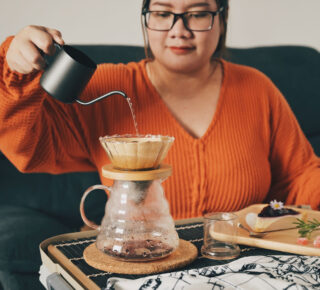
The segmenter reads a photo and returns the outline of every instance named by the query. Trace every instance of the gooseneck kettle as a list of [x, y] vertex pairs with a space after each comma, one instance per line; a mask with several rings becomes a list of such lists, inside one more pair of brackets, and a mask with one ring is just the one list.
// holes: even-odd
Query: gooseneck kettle
[[87, 85], [96, 70], [97, 66], [96, 63], [81, 51], [71, 46], [67, 45], [60, 46], [59, 44], [55, 43], [55, 45], [58, 49], [58, 51], [51, 62], [48, 62], [48, 64], [40, 79], [40, 85], [46, 92], [54, 98], [64, 103], [71, 103], [76, 102], [82, 105], [89, 105], [115, 94], [122, 95], [125, 99], [127, 96], [123, 91], [111, 91], [90, 101], [86, 102], [79, 100], [79, 97]]

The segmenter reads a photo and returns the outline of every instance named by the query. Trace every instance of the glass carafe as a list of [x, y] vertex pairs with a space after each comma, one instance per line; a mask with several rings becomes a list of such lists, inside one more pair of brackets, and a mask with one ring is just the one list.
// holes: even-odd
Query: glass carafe
[[[101, 185], [95, 185], [87, 189], [82, 198], [80, 206], [80, 210], [83, 221], [89, 226], [99, 230], [96, 242], [97, 248], [108, 255], [114, 258], [127, 261], [146, 261], [158, 259], [167, 256], [175, 250], [179, 244], [179, 238], [175, 229], [174, 221], [170, 214], [168, 203], [165, 197], [162, 185], [163, 178], [158, 178], [150, 180], [126, 180], [131, 177], [126, 175], [127, 179], [121, 179], [115, 180], [112, 187]], [[105, 207], [105, 213], [100, 227], [86, 218], [84, 211], [84, 204], [86, 196], [95, 189], [102, 189], [107, 191], [109, 197]], [[136, 177], [139, 172], [134, 172]], [[130, 175], [130, 171], [126, 172]]]

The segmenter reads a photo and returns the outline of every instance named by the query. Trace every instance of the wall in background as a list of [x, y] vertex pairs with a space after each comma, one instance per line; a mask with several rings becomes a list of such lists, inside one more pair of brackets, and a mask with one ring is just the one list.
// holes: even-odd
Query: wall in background
[[294, 44], [312, 46], [320, 51], [320, 20], [319, 16], [320, 6], [320, 0], [230, 0], [231, 5], [229, 21], [228, 37], [227, 41], [229, 46], [240, 47], [268, 45], [281, 44]]
[[143, 39], [141, 33], [140, 16], [140, 4], [141, 0], [57, 0], [53, 1], [49, 0], [0, 0], [2, 2], [0, 12], [0, 40], [2, 40], [8, 35], [17, 33], [20, 29], [29, 24], [33, 24], [56, 28], [62, 32], [66, 43], [78, 43], [85, 44], [90, 43], [95, 44], [99, 43], [108, 44], [143, 44]]
[[[0, 21], [0, 43], [4, 40], [6, 36], [17, 33], [21, 28], [29, 24], [42, 25], [59, 29], [63, 33], [66, 43], [70, 44], [77, 43], [85, 44], [89, 43], [96, 44], [128, 44], [143, 45], [140, 20], [140, 12], [141, 0], [57, 0], [53, 1], [47, 0], [1, 0]], [[319, 34], [320, 22], [319, 14], [320, 8], [320, 0], [230, 0], [231, 4], [229, 22], [227, 45], [235, 47], [244, 47], [280, 44], [294, 44], [311, 46], [320, 50], [320, 38]]]

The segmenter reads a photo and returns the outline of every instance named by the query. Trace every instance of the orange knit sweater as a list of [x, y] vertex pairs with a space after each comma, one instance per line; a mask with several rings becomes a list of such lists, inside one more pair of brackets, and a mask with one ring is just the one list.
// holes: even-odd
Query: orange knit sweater
[[[173, 174], [164, 183], [165, 194], [170, 205], [172, 215], [176, 219], [200, 216], [207, 212], [220, 211], [234, 211], [254, 203], [258, 203], [275, 198], [288, 204], [311, 204], [314, 209], [320, 209], [320, 161], [316, 156], [301, 130], [290, 108], [282, 95], [267, 77], [255, 69], [234, 64], [221, 60], [224, 74], [218, 105], [213, 119], [204, 136], [198, 139], [191, 137], [171, 114], [147, 76], [144, 60], [138, 63], [100, 65], [82, 96], [82, 100], [92, 99], [112, 90], [123, 90], [132, 100], [140, 132], [175, 136], [175, 141], [169, 152], [165, 162], [173, 166]], [[10, 71], [5, 59], [5, 54], [11, 39], [9, 39], [1, 46], [0, 63], [0, 149], [21, 172], [40, 172], [59, 173], [75, 171], [101, 171], [101, 167], [109, 161], [98, 140], [99, 136], [117, 134], [136, 133], [127, 102], [120, 96], [114, 96], [89, 106], [82, 106], [78, 104], [62, 104], [49, 97], [39, 86], [40, 72], [23, 75]], [[103, 179], [103, 183], [111, 182]]]

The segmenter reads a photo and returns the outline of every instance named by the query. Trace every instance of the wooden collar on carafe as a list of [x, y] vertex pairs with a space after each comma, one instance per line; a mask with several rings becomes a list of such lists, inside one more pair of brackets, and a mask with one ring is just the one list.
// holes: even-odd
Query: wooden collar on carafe
[[102, 173], [103, 177], [115, 180], [125, 180], [138, 181], [149, 180], [164, 179], [170, 176], [172, 172], [172, 166], [167, 164], [160, 164], [159, 168], [147, 170], [123, 170], [115, 168], [114, 168], [112, 164], [107, 164], [102, 167]]

